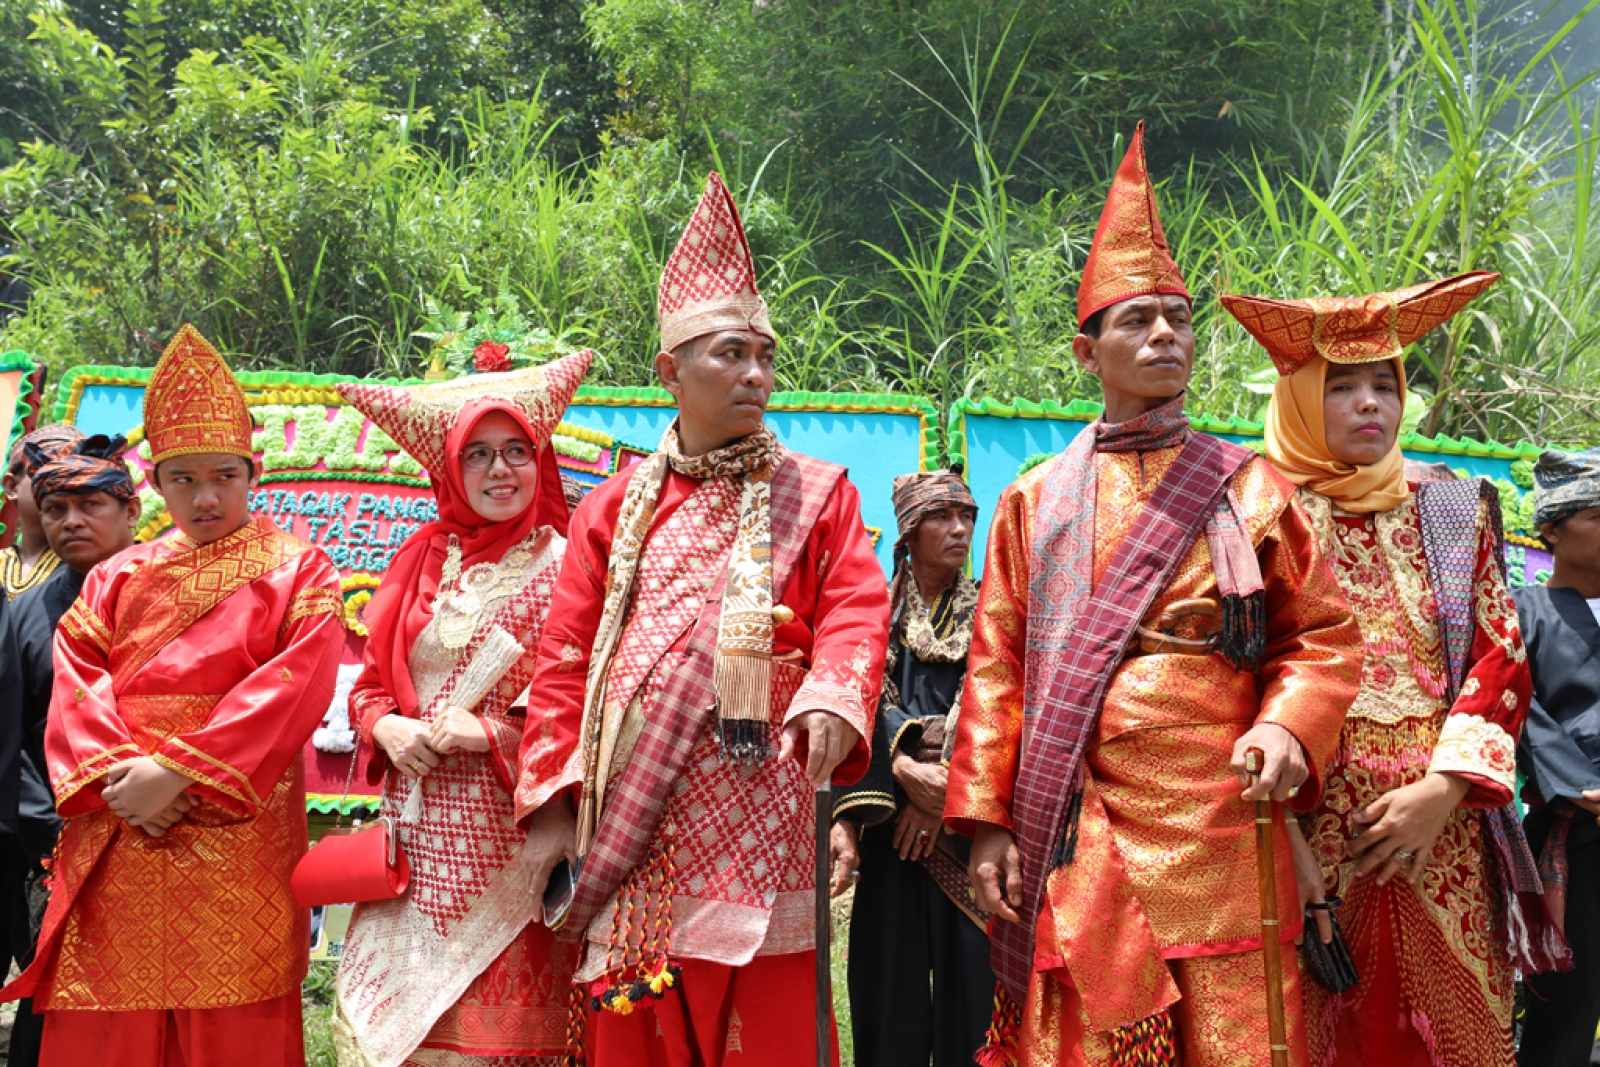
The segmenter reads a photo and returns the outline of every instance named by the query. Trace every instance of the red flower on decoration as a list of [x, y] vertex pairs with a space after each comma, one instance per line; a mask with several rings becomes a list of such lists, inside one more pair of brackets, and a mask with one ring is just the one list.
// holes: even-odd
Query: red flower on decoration
[[473, 364], [476, 371], [483, 372], [498, 372], [510, 370], [513, 366], [509, 354], [510, 350], [509, 345], [484, 340], [473, 351]]

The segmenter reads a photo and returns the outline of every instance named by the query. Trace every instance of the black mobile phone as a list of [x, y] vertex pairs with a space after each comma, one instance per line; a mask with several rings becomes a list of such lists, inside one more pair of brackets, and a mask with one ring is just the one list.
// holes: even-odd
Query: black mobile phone
[[575, 865], [564, 859], [551, 872], [543, 896], [544, 922], [547, 927], [554, 931], [563, 925], [574, 898], [578, 872], [582, 861]]

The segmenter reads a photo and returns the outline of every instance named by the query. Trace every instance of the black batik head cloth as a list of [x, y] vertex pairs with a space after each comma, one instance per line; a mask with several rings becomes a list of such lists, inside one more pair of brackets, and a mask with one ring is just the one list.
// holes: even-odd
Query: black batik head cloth
[[1535, 484], [1535, 508], [1534, 523], [1557, 522], [1587, 508], [1600, 505], [1600, 448], [1593, 448], [1582, 452], [1568, 453], [1552, 450], [1544, 452], [1536, 462], [1533, 472]]
[[122, 455], [127, 443], [122, 435], [111, 437], [98, 434], [82, 439], [64, 450], [52, 450], [29, 441], [25, 448], [33, 495], [40, 502], [53, 493], [84, 494], [103, 492], [122, 502], [136, 497], [133, 481]]
[[891, 615], [898, 616], [903, 591], [901, 576], [909, 559], [909, 538], [929, 514], [948, 508], [968, 508], [977, 514], [979, 506], [962, 477], [962, 466], [956, 463], [948, 470], [927, 471], [897, 476], [893, 482], [892, 499], [897, 521], [897, 535], [893, 556], [893, 577], [891, 581]]
[[14, 473], [26, 473], [28, 467], [27, 450], [30, 445], [38, 446], [47, 453], [52, 454], [67, 450], [85, 437], [82, 431], [69, 423], [57, 423], [36, 429], [20, 438], [13, 446], [11, 455], [15, 461]]

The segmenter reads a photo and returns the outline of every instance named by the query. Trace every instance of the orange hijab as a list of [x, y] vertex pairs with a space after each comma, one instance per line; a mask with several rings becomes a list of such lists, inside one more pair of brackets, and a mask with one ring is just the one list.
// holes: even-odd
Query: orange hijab
[[[1398, 439], [1388, 453], [1374, 465], [1355, 466], [1333, 459], [1327, 447], [1323, 414], [1325, 381], [1330, 362], [1320, 355], [1313, 355], [1297, 370], [1278, 379], [1268, 411], [1265, 433], [1266, 457], [1289, 481], [1329, 498], [1343, 511], [1360, 514], [1387, 511], [1403, 503], [1410, 493], [1404, 475], [1404, 462]], [[1394, 359], [1401, 402], [1405, 401], [1405, 374], [1402, 360]]]

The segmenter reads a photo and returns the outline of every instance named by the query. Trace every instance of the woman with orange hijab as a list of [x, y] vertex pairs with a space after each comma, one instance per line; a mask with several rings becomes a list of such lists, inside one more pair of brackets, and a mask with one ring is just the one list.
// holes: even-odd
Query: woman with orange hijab
[[427, 468], [438, 500], [439, 520], [415, 532], [398, 551], [366, 613], [369, 632], [364, 669], [351, 691], [351, 721], [374, 750], [368, 780], [383, 782], [382, 814], [396, 819], [411, 873], [408, 890], [398, 899], [358, 905], [341, 958], [335, 1027], [342, 1062], [369, 1067], [555, 1066], [563, 1062], [573, 955], [540, 920], [543, 882], [562, 855], [539, 855], [515, 820], [512, 792], [519, 773], [518, 753], [526, 722], [524, 698], [565, 545], [568, 509], [549, 438], [591, 362], [588, 351], [540, 367], [405, 389], [359, 383], [337, 386], [343, 396]]
[[1358, 980], [1318, 973], [1306, 952], [1305, 1013], [1313, 1064], [1383, 1064], [1389, 1067], [1512, 1067], [1513, 965], [1533, 970], [1559, 951], [1539, 925], [1538, 879], [1509, 806], [1515, 780], [1515, 744], [1529, 706], [1531, 683], [1515, 611], [1504, 582], [1498, 496], [1485, 480], [1407, 483], [1397, 435], [1405, 404], [1404, 347], [1454, 315], [1499, 276], [1479, 272], [1363, 298], [1289, 301], [1224, 296], [1224, 305], [1264, 345], [1280, 372], [1266, 422], [1266, 458], [1295, 485], [1363, 632], [1365, 651], [1361, 689], [1349, 712], [1319, 806], [1290, 828], [1303, 900], [1309, 905], [1305, 937], [1331, 942], [1337, 916]]

